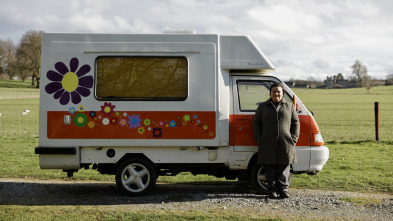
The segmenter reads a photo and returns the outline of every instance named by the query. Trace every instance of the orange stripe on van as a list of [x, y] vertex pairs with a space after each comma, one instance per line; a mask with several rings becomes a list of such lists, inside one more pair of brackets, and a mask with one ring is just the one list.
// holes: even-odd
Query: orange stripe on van
[[[64, 111], [47, 111], [47, 135], [49, 139], [214, 139], [216, 136], [216, 112], [193, 112], [181, 111], [177, 112], [167, 111], [135, 111], [131, 112], [125, 111], [112, 112], [108, 113], [97, 111], [78, 112], [72, 113]], [[65, 125], [65, 116], [70, 116], [71, 120], [70, 125]]]
[[[230, 146], [258, 146], [254, 139], [253, 136], [252, 122], [254, 118], [254, 115], [230, 115], [229, 119], [230, 127], [230, 136], [229, 140], [230, 142]], [[299, 146], [310, 146], [311, 142], [311, 133], [310, 120], [310, 116], [306, 115], [299, 115], [300, 127], [300, 136], [298, 141], [296, 145]], [[315, 126], [316, 124], [314, 120]]]

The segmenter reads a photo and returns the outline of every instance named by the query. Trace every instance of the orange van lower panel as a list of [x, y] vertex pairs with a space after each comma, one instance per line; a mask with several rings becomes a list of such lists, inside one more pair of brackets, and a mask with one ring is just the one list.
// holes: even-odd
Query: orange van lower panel
[[[212, 111], [211, 112], [163, 111], [132, 111], [134, 112], [121, 111], [115, 112], [104, 108], [100, 111], [90, 111], [76, 112], [75, 110], [69, 111], [47, 111], [47, 137], [50, 139], [214, 139], [216, 136], [216, 112]], [[70, 120], [69, 125], [65, 125], [65, 116], [69, 116]]]
[[[253, 137], [253, 132], [252, 123], [255, 115], [230, 115], [229, 123], [230, 125], [230, 146], [258, 146]], [[307, 115], [299, 115], [300, 127], [300, 135], [298, 141], [296, 145], [299, 146], [310, 146], [311, 142], [311, 136], [310, 117]]]

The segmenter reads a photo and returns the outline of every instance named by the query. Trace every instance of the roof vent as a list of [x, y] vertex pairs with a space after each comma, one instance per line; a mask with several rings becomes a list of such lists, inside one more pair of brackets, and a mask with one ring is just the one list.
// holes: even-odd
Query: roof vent
[[196, 34], [196, 30], [194, 29], [167, 29], [163, 31], [165, 32], [163, 33], [168, 34]]

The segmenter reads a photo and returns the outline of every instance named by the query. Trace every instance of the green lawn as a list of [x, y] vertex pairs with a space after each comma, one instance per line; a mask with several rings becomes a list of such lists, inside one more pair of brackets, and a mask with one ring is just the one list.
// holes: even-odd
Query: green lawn
[[[393, 193], [393, 161], [390, 159], [393, 154], [393, 142], [380, 142], [372, 141], [358, 142], [332, 142], [327, 144], [330, 150], [330, 158], [320, 174], [313, 176], [304, 174], [292, 176], [292, 182], [291, 187], [296, 188], [322, 189], [373, 192], [384, 192]], [[34, 154], [34, 147], [38, 146], [38, 138], [26, 138], [0, 137], [0, 177], [7, 178], [27, 178], [50, 179], [75, 180], [90, 180], [109, 181], [114, 182], [114, 176], [108, 175], [102, 175], [93, 169], [87, 170], [81, 169], [79, 172], [75, 173], [73, 178], [67, 178], [66, 174], [60, 170], [41, 170], [38, 164], [39, 160], [37, 155]], [[213, 182], [218, 185], [223, 182], [236, 182], [205, 175], [194, 176], [188, 173], [183, 173], [173, 177], [160, 177], [157, 182], [172, 183], [187, 183], [200, 184]]]
[[[351, 191], [393, 193], [393, 162], [390, 158], [393, 154], [393, 98], [393, 86], [372, 88], [369, 94], [365, 88], [335, 90], [295, 89], [296, 93], [309, 109], [313, 111], [320, 128], [330, 150], [330, 158], [320, 174], [313, 176], [304, 174], [292, 176], [291, 188], [302, 188]], [[114, 182], [114, 176], [100, 174], [94, 170], [81, 170], [74, 174], [74, 178], [67, 178], [66, 174], [60, 170], [40, 170], [38, 155], [34, 155], [34, 147], [38, 146], [38, 98], [20, 98], [22, 93], [31, 94], [39, 94], [39, 90], [33, 88], [27, 83], [7, 81], [0, 81], [0, 137], [0, 178], [27, 178], [73, 180], [93, 180]], [[208, 220], [212, 219], [225, 220], [242, 220], [238, 217], [223, 213], [200, 214], [194, 211], [189, 211], [179, 214], [168, 212], [146, 211], [132, 212], [113, 209], [113, 210], [84, 206], [0, 206], [0, 220], [19, 220], [27, 217], [31, 220], [141, 220], [182, 220], [186, 219], [199, 220]], [[204, 175], [194, 176], [188, 173], [182, 173], [174, 177], [160, 177], [157, 181], [162, 183], [223, 184], [236, 181], [228, 181]], [[373, 140], [373, 109], [375, 101], [379, 101], [381, 110], [381, 137], [383, 141], [377, 142]], [[4, 99], [3, 94], [14, 97], [14, 99]], [[20, 115], [27, 109], [31, 111], [28, 115]]]
[[13, 80], [0, 80], [0, 101], [3, 99], [27, 98], [38, 98], [39, 96], [39, 89], [38, 89], [31, 85], [31, 81], [25, 81], [25, 82]]
[[36, 89], [35, 86], [32, 85], [32, 81], [30, 80], [26, 80], [25, 82], [17, 80], [0, 80], [0, 90], [1, 88], [20, 89]]
[[372, 88], [369, 93], [366, 88], [340, 89], [294, 89], [294, 91], [308, 109], [312, 111], [321, 131], [325, 141], [375, 140], [375, 127], [374, 102], [379, 102], [380, 114], [380, 140], [390, 141], [393, 140], [393, 86], [381, 86]]
[[[391, 169], [393, 164], [390, 159], [393, 154], [393, 137], [392, 132], [393, 124], [393, 86], [371, 88], [370, 92], [363, 88], [330, 90], [312, 89], [294, 89], [296, 93], [309, 109], [313, 111], [320, 128], [330, 150], [330, 159], [320, 174], [316, 176], [300, 175], [293, 176], [292, 187], [345, 190], [388, 192], [392, 193], [393, 173]], [[4, 113], [0, 118], [0, 177], [7, 177], [51, 179], [67, 179], [66, 174], [58, 170], [40, 170], [38, 164], [38, 156], [34, 154], [34, 147], [38, 146], [38, 98], [27, 98], [23, 99], [0, 99], [0, 113]], [[225, 179], [219, 179], [208, 176], [193, 176], [187, 173], [183, 173], [175, 177], [160, 177], [158, 182], [181, 183], [186, 182], [226, 182]], [[382, 135], [384, 142], [372, 142], [373, 136], [373, 111], [373, 101], [379, 101], [381, 109], [381, 125]], [[114, 181], [113, 176], [102, 175], [93, 170], [82, 170], [70, 179], [85, 180], [99, 180]], [[29, 83], [15, 83], [11, 81], [0, 81], [0, 85], [20, 85], [14, 87], [0, 88], [0, 91], [12, 89], [20, 92], [34, 90], [39, 90], [30, 87]], [[26, 115], [20, 114], [27, 109], [31, 111]], [[351, 122], [339, 125], [340, 121]]]

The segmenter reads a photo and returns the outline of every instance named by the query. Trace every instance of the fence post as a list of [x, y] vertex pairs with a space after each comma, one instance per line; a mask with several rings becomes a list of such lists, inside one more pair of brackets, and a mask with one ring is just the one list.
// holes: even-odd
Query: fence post
[[375, 102], [374, 106], [375, 118], [375, 129], [376, 141], [379, 141], [379, 102]]

